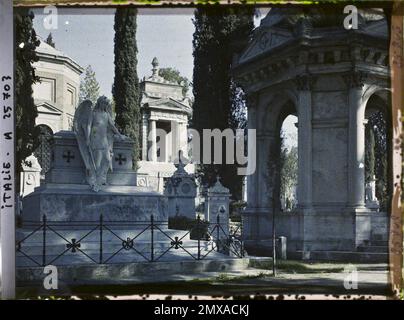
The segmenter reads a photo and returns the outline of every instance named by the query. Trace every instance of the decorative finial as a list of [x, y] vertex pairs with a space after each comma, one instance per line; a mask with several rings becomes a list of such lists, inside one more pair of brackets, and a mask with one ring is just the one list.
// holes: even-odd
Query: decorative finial
[[155, 56], [152, 61], [152, 67], [153, 65], [152, 72], [152, 76], [158, 76], [159, 67], [159, 63], [157, 58]]
[[180, 172], [185, 173], [185, 167], [188, 163], [188, 161], [184, 158], [182, 150], [179, 150], [178, 155], [178, 159], [175, 159], [174, 161], [174, 165], [177, 169], [177, 172], [180, 173]]

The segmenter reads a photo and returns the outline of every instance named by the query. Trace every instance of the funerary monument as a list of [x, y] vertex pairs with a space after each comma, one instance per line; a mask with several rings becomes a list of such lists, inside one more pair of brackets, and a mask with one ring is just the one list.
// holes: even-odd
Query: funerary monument
[[45, 183], [23, 199], [23, 220], [39, 221], [45, 214], [49, 220], [58, 221], [97, 221], [102, 213], [105, 220], [122, 221], [134, 221], [149, 220], [152, 214], [160, 220], [167, 220], [166, 204], [163, 196], [146, 187], [138, 187], [136, 181], [136, 173], [132, 168], [132, 156], [133, 142], [127, 137], [119, 133], [112, 119], [112, 111], [110, 101], [105, 97], [100, 97], [93, 108], [91, 101], [86, 100], [79, 105], [75, 112], [74, 125], [74, 131], [60, 131], [55, 134], [52, 153], [52, 163], [51, 168], [47, 174]]
[[[276, 212], [276, 231], [278, 236], [287, 236], [289, 256], [311, 259], [345, 257], [342, 253], [367, 252], [367, 247], [378, 241], [384, 241], [387, 249], [388, 217], [386, 213], [371, 210], [365, 206], [365, 169], [364, 160], [366, 119], [374, 111], [383, 109], [388, 116], [390, 108], [390, 74], [388, 56], [388, 33], [386, 21], [381, 11], [360, 12], [358, 29], [344, 27], [344, 13], [325, 13], [313, 8], [310, 12], [303, 12], [301, 8], [273, 8], [256, 29], [253, 39], [246, 49], [237, 57], [233, 70], [238, 82], [247, 94], [248, 118], [248, 127], [257, 130], [257, 171], [248, 178], [248, 205], [243, 215], [243, 227], [247, 250], [271, 248], [272, 216]], [[290, 213], [279, 213], [279, 199], [275, 176], [279, 170], [277, 160], [280, 150], [279, 143], [280, 127], [283, 121], [289, 114], [297, 115], [298, 119], [298, 209]]]

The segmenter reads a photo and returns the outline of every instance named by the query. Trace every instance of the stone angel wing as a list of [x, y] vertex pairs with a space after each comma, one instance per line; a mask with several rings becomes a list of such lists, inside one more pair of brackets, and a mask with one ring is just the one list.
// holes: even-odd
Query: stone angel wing
[[83, 161], [87, 170], [91, 172], [95, 170], [94, 158], [93, 157], [92, 152], [89, 146], [91, 129], [92, 125], [93, 111], [93, 103], [89, 100], [85, 100], [81, 103], [80, 103], [75, 112], [73, 124], [73, 129], [76, 134], [76, 138]]

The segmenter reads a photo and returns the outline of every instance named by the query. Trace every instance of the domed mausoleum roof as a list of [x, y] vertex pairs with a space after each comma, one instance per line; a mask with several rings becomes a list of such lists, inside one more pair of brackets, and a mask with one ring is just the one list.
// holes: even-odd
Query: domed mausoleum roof
[[74, 70], [80, 74], [83, 72], [83, 68], [74, 60], [66, 54], [63, 52], [51, 46], [44, 41], [38, 37], [40, 40], [39, 46], [36, 49], [37, 56], [41, 59], [39, 60], [54, 62], [58, 61], [64, 63]]

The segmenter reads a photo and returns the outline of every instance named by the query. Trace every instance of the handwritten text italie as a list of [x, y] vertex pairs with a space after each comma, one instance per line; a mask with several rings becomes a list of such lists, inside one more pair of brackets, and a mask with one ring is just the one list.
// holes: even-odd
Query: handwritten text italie
[[[12, 180], [13, 176], [13, 164], [11, 160], [7, 160], [12, 158], [9, 150], [5, 150], [5, 155], [3, 155], [3, 160], [1, 166], [1, 178], [2, 184], [1, 209], [8, 208], [13, 208], [14, 204], [12, 195], [14, 191], [13, 188], [13, 184]], [[2, 105], [2, 122], [12, 121], [13, 107], [11, 103], [12, 87], [12, 75], [1, 75], [1, 89], [2, 93], [1, 97]], [[3, 139], [4, 145], [8, 142], [13, 143], [13, 131], [5, 131], [0, 139]]]

